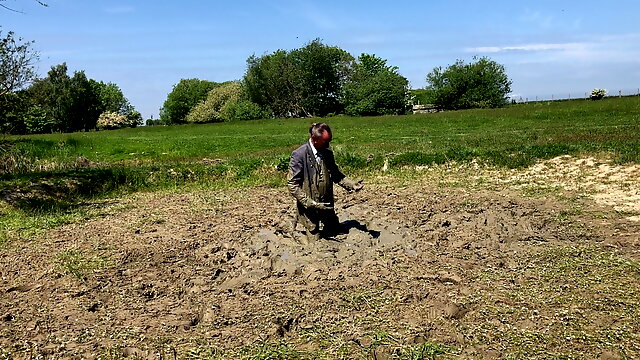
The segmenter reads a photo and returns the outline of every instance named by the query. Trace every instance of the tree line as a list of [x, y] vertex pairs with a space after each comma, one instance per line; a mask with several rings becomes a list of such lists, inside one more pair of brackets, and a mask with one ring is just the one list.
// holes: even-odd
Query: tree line
[[[371, 54], [362, 53], [357, 58], [339, 47], [326, 45], [317, 39], [298, 49], [277, 51], [261, 56], [249, 56], [242, 79], [220, 83], [198, 79], [183, 79], [173, 86], [160, 111], [160, 120], [147, 119], [147, 125], [218, 122], [267, 118], [298, 117], [323, 117], [341, 114], [355, 116], [406, 114], [415, 101], [442, 109], [462, 109], [476, 107], [497, 107], [506, 104], [511, 82], [507, 77], [503, 66], [487, 58], [474, 59], [468, 64], [459, 60], [447, 68], [437, 67], [427, 75], [428, 86], [424, 89], [411, 90], [407, 79], [400, 74], [398, 67], [389, 65], [386, 60]], [[117, 85], [87, 78], [84, 71], [75, 71], [71, 76], [65, 63], [53, 66], [44, 78], [38, 78], [33, 69], [39, 55], [32, 48], [33, 42], [25, 42], [9, 31], [3, 38], [0, 28], [0, 132], [17, 134], [84, 131], [139, 126], [142, 122], [142, 117], [129, 102]]]
[[386, 60], [371, 54], [364, 53], [356, 58], [338, 47], [325, 45], [317, 38], [301, 48], [288, 51], [280, 50], [261, 56], [249, 56], [246, 71], [242, 80], [220, 83], [197, 79], [183, 79], [173, 87], [161, 109], [158, 123], [169, 124], [217, 122], [276, 117], [321, 117], [342, 114], [354, 116], [369, 116], [407, 113], [415, 102], [431, 105], [438, 109], [453, 110], [480, 107], [498, 107], [506, 104], [511, 83], [503, 66], [486, 57], [475, 58], [469, 63], [459, 60], [447, 68], [436, 67], [427, 76], [428, 87], [417, 91], [409, 89], [409, 81], [398, 72], [398, 67], [388, 65]]
[[131, 104], [117, 85], [88, 78], [83, 71], [76, 71], [70, 75], [66, 63], [52, 66], [45, 77], [39, 78], [35, 72], [34, 67], [39, 58], [37, 52], [32, 49], [33, 42], [26, 42], [21, 38], [17, 38], [12, 31], [3, 36], [0, 29], [0, 132], [18, 134], [87, 131], [97, 129], [108, 129], [124, 127], [133, 127], [142, 124], [142, 116]]

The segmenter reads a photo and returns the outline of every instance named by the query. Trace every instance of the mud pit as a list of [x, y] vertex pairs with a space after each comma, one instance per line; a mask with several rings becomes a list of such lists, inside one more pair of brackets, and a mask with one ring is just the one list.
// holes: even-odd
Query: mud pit
[[[401, 355], [401, 349], [429, 342], [445, 345], [450, 356], [465, 358], [493, 358], [516, 354], [576, 354], [584, 357], [640, 355], [638, 317], [619, 319], [636, 314], [637, 299], [623, 297], [630, 312], [616, 316], [604, 306], [568, 303], [557, 296], [570, 294], [580, 299], [598, 296], [603, 301], [616, 296], [616, 289], [600, 284], [586, 290], [561, 276], [546, 273], [548, 265], [580, 246], [587, 254], [597, 246], [638, 264], [638, 224], [621, 218], [602, 226], [595, 221], [560, 221], [557, 215], [565, 205], [550, 199], [525, 199], [515, 193], [438, 188], [428, 184], [404, 188], [372, 184], [356, 195], [337, 191], [337, 213], [351, 231], [335, 238], [304, 245], [302, 232], [289, 232], [293, 202], [284, 189], [260, 188], [240, 191], [137, 195], [105, 209], [103, 217], [61, 227], [34, 241], [12, 244], [2, 254], [0, 345], [5, 356], [27, 357], [34, 354], [94, 357], [100, 355], [152, 358], [195, 357], [201, 353], [240, 357], [235, 350], [284, 341], [299, 351], [320, 351], [330, 358], [388, 358]], [[556, 333], [571, 336], [582, 331], [594, 332], [622, 328], [625, 335], [617, 344], [556, 339]], [[639, 273], [631, 271], [616, 284], [628, 289], [640, 278]], [[582, 320], [563, 325], [563, 316], [575, 316], [579, 312]], [[628, 236], [617, 238], [617, 245], [608, 239], [615, 230]], [[521, 348], [527, 336], [539, 339]]]

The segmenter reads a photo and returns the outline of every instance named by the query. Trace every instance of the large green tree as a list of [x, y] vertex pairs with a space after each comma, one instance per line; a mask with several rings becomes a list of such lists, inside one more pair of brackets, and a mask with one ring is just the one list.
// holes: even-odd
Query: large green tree
[[391, 114], [401, 114], [407, 112], [409, 92], [408, 80], [398, 73], [398, 68], [386, 65], [386, 60], [370, 54], [361, 54], [356, 62], [352, 76], [345, 86], [343, 102], [346, 114], [361, 116]]
[[493, 108], [505, 105], [508, 100], [507, 96], [510, 91], [512, 82], [508, 79], [504, 66], [486, 57], [482, 57], [467, 64], [463, 60], [459, 60], [445, 69], [436, 66], [427, 76], [428, 89], [432, 91], [434, 105], [444, 109]]
[[46, 120], [42, 124], [34, 123], [32, 129], [26, 129], [30, 132], [45, 132], [64, 131], [69, 127], [65, 124], [67, 120], [67, 116], [73, 107], [70, 88], [71, 84], [71, 79], [67, 73], [68, 69], [66, 63], [52, 66], [45, 78], [36, 80], [28, 90], [30, 102], [34, 105], [38, 105], [42, 106], [46, 115]]
[[248, 97], [252, 101], [263, 107], [270, 109], [276, 117], [282, 117], [301, 116], [306, 114], [302, 104], [302, 95], [299, 84], [300, 84], [297, 69], [288, 52], [284, 50], [278, 50], [273, 53], [259, 57], [252, 55], [247, 60], [247, 69], [243, 79], [243, 84]]
[[291, 51], [290, 56], [297, 69], [298, 80], [300, 85], [302, 107], [307, 114], [315, 116], [323, 116], [341, 111], [340, 97], [342, 96], [342, 89], [351, 72], [354, 60], [352, 55], [337, 47], [322, 44], [318, 38], [302, 48]]
[[340, 99], [343, 85], [351, 70], [353, 58], [350, 54], [336, 47], [324, 45], [318, 38], [302, 48], [290, 51], [280, 50], [260, 57], [252, 56], [247, 60], [247, 70], [243, 79], [244, 88], [250, 100], [265, 108], [269, 109], [278, 117], [324, 116], [329, 113], [341, 111]]
[[166, 124], [177, 124], [184, 123], [187, 115], [193, 107], [205, 99], [209, 91], [220, 85], [215, 82], [193, 78], [191, 79], [181, 79], [178, 84], [174, 85], [173, 89], [168, 95], [160, 111], [160, 117], [162, 122]]

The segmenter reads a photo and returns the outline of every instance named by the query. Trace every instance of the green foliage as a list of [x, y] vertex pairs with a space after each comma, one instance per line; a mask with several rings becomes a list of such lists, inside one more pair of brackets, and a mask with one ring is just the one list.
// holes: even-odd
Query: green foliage
[[361, 169], [366, 168], [368, 164], [367, 160], [363, 157], [353, 153], [349, 152], [337, 152], [335, 155], [336, 161], [342, 167], [350, 169]]
[[271, 110], [276, 117], [284, 117], [297, 116], [303, 113], [300, 103], [295, 68], [288, 54], [285, 50], [279, 50], [271, 54], [260, 57], [253, 55], [247, 59], [247, 69], [243, 79], [243, 83], [249, 99], [263, 107]]
[[436, 359], [440, 356], [453, 352], [454, 349], [448, 346], [429, 341], [410, 347], [404, 347], [399, 350], [399, 354], [397, 355], [397, 359], [402, 360], [419, 360]]
[[58, 254], [57, 260], [57, 264], [60, 271], [72, 275], [80, 280], [84, 281], [89, 274], [105, 268], [109, 265], [108, 261], [105, 257], [96, 255], [90, 256], [85, 255], [82, 251], [76, 250], [68, 250]]
[[445, 69], [436, 66], [427, 76], [428, 89], [432, 91], [434, 96], [433, 102], [437, 107], [445, 109], [494, 108], [507, 105], [507, 95], [510, 91], [511, 82], [507, 77], [504, 66], [486, 57], [482, 57], [468, 64], [461, 60], [457, 60], [454, 64]]
[[312, 115], [321, 116], [340, 111], [340, 104], [339, 99], [343, 83], [347, 77], [353, 58], [346, 52], [336, 47], [326, 46], [317, 39], [308, 44], [303, 48], [290, 51], [281, 50], [260, 57], [252, 56], [247, 59], [247, 70], [243, 79], [243, 83], [248, 97], [251, 101], [272, 112], [277, 117], [300, 117]]
[[405, 114], [408, 108], [408, 80], [396, 72], [399, 68], [387, 66], [385, 60], [369, 54], [361, 54], [356, 63], [353, 76], [344, 88], [344, 99], [345, 111], [348, 115], [361, 116], [396, 114]]
[[290, 155], [284, 155], [286, 156], [281, 156], [277, 158], [275, 168], [276, 166], [276, 170], [283, 172], [287, 172], [289, 169], [291, 157]]
[[28, 98], [24, 91], [17, 91], [19, 92], [7, 93], [0, 96], [0, 132], [5, 133], [21, 134], [25, 132], [25, 115], [29, 110], [29, 106], [30, 106]]
[[22, 43], [23, 39], [21, 38], [16, 39], [13, 32], [9, 32], [3, 37], [0, 29], [0, 96], [13, 92], [22, 88], [36, 77], [34, 66], [39, 57], [37, 53], [31, 49], [32, 42]]
[[238, 100], [240, 101], [230, 102], [224, 107], [223, 118], [227, 121], [244, 120], [248, 120], [270, 118], [273, 116], [270, 113], [262, 108], [257, 104], [248, 100]]
[[37, 80], [33, 84], [27, 91], [30, 103], [41, 107], [48, 118], [43, 122], [47, 126], [39, 126], [32, 129], [44, 132], [51, 132], [56, 131], [69, 132], [94, 129], [99, 115], [101, 106], [98, 92], [93, 82], [87, 78], [83, 71], [77, 71], [70, 77], [67, 73], [67, 65], [63, 63], [52, 67], [46, 78]]
[[25, 93], [25, 101], [27, 108], [16, 122], [24, 124], [22, 133], [70, 132], [95, 129], [101, 113], [110, 113], [122, 115], [127, 119], [126, 126], [134, 127], [142, 123], [142, 117], [129, 102], [117, 85], [110, 83], [105, 84], [86, 77], [83, 71], [77, 71], [70, 77], [67, 73], [67, 65], [63, 63], [52, 67], [46, 78], [36, 80], [33, 84]]
[[214, 82], [192, 78], [193, 79], [181, 79], [179, 83], [175, 85], [172, 90], [168, 95], [160, 111], [160, 117], [163, 123], [168, 124], [175, 124], [184, 123], [186, 117], [194, 106], [204, 100], [209, 92], [220, 84]]
[[321, 44], [320, 39], [316, 39], [300, 49], [293, 50], [290, 54], [298, 72], [301, 96], [301, 105], [307, 115], [316, 116], [324, 116], [330, 113], [336, 113], [341, 110], [340, 97], [342, 88], [350, 73], [354, 57], [340, 48]]
[[194, 106], [184, 120], [188, 123], [203, 123], [228, 121], [227, 114], [227, 108], [230, 104], [237, 103], [242, 98], [243, 94], [240, 84], [236, 82], [229, 82], [213, 89], [209, 91], [205, 100]]
[[411, 89], [410, 92], [412, 99], [412, 104], [419, 104], [424, 105], [433, 104], [435, 101], [435, 95], [433, 90], [427, 89]]
[[196, 105], [189, 113], [184, 120], [189, 123], [204, 123], [219, 122], [239, 120], [249, 120], [269, 117], [268, 112], [264, 111], [259, 105], [246, 99], [246, 95], [240, 83], [238, 82], [227, 82], [209, 91], [205, 100]]
[[35, 104], [28, 109], [24, 115], [23, 113], [23, 119], [27, 134], [28, 133], [45, 133], [53, 131], [55, 124], [52, 119], [48, 117], [45, 110], [41, 105]]
[[157, 119], [149, 118], [150, 119], [146, 119], [145, 124], [147, 126], [154, 126], [165, 125], [162, 121], [161, 119]]
[[90, 81], [95, 88], [98, 95], [99, 103], [99, 110], [103, 113], [112, 113], [124, 115], [127, 119], [123, 126], [134, 127], [142, 124], [142, 115], [133, 107], [117, 85], [113, 83], [96, 82], [95, 80], [91, 79]]

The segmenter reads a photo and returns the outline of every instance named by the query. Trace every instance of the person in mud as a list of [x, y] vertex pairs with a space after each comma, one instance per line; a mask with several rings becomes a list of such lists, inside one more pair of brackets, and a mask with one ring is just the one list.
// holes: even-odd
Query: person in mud
[[309, 127], [310, 140], [294, 151], [291, 156], [288, 179], [288, 187], [291, 194], [296, 199], [297, 211], [293, 223], [293, 231], [298, 223], [302, 223], [306, 229], [309, 240], [318, 240], [321, 236], [327, 238], [346, 231], [342, 227], [334, 210], [333, 183], [337, 183], [349, 192], [362, 190], [362, 182], [356, 182], [346, 177], [340, 170], [335, 162], [333, 153], [329, 146], [332, 136], [331, 128], [325, 123], [314, 123]]

